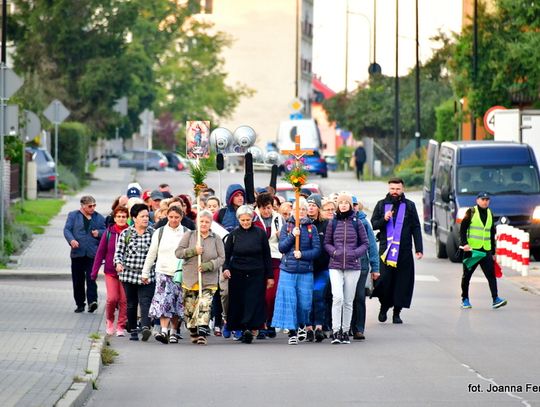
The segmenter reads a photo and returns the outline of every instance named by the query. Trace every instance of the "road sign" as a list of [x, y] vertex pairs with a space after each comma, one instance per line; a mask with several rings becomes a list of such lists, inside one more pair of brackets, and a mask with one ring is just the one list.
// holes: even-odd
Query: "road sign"
[[24, 81], [16, 74], [11, 69], [4, 66], [3, 69], [5, 73], [5, 94], [3, 95], [5, 98], [9, 98], [23, 85]]
[[41, 123], [39, 118], [33, 111], [24, 110], [24, 129], [21, 133], [22, 140], [25, 142], [28, 142], [34, 139], [35, 137], [40, 135], [41, 131]]
[[51, 123], [59, 125], [69, 116], [70, 112], [59, 100], [55, 99], [49, 105], [45, 110], [43, 114]]
[[6, 113], [4, 125], [4, 129], [3, 134], [6, 136], [16, 136], [19, 131], [19, 109], [18, 105], [7, 105], [6, 108]]
[[507, 109], [503, 106], [494, 106], [490, 108], [486, 111], [486, 112], [483, 119], [484, 123], [484, 127], [489, 134], [494, 135], [495, 129], [495, 113], [498, 111], [505, 110]]
[[119, 98], [115, 101], [115, 105], [113, 107], [113, 111], [117, 112], [121, 115], [123, 116], [127, 116], [128, 106], [128, 100], [126, 96]]
[[291, 120], [298, 120], [303, 119], [303, 115], [300, 113], [292, 113], [292, 115], [291, 113], [289, 117], [290, 119]]
[[304, 105], [302, 102], [299, 98], [294, 98], [291, 102], [289, 106], [292, 110], [294, 112], [299, 112], [303, 109]]

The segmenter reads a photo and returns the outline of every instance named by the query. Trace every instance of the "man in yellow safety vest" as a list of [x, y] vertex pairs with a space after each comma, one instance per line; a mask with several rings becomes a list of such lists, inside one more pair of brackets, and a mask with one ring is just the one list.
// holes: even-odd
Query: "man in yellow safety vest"
[[508, 304], [505, 299], [498, 297], [493, 255], [495, 251], [495, 227], [491, 210], [489, 209], [490, 197], [487, 192], [481, 192], [477, 195], [476, 204], [474, 207], [468, 209], [461, 223], [460, 236], [461, 243], [460, 246], [464, 252], [464, 259], [471, 257], [473, 250], [486, 253], [486, 255], [480, 259], [480, 261], [469, 268], [464, 261], [463, 268], [463, 274], [461, 283], [462, 293], [462, 300], [461, 307], [469, 310], [472, 306], [469, 300], [469, 286], [470, 278], [479, 264], [488, 282], [491, 293], [493, 299], [492, 308], [496, 309]]

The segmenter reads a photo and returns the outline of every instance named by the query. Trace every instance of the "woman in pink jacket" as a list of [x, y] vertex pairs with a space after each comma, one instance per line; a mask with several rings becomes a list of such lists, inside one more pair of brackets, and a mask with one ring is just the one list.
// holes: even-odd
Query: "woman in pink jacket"
[[118, 319], [116, 329], [116, 336], [125, 336], [125, 331], [127, 319], [127, 303], [125, 293], [114, 266], [113, 261], [117, 241], [122, 231], [128, 227], [128, 208], [121, 206], [117, 206], [113, 212], [113, 217], [114, 223], [108, 227], [106, 232], [102, 236], [95, 257], [91, 275], [92, 280], [96, 280], [101, 265], [104, 264], [105, 279], [107, 296], [106, 305], [106, 332], [109, 336], [114, 334], [115, 311], [118, 307]]

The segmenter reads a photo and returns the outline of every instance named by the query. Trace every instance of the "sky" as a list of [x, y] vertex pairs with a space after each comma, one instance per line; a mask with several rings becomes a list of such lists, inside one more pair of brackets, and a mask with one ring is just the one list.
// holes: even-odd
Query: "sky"
[[[356, 88], [358, 82], [364, 82], [368, 77], [368, 67], [372, 57], [372, 36], [373, 6], [375, 1], [377, 6], [376, 43], [376, 61], [382, 68], [383, 74], [393, 76], [395, 72], [395, 8], [396, 0], [318, 0], [314, 0], [313, 72], [320, 77], [325, 84], [335, 91], [345, 90], [345, 54], [346, 33], [345, 16], [348, 14], [349, 22], [349, 30], [348, 81], [348, 91]], [[418, 0], [419, 12], [420, 61], [426, 61], [438, 45], [428, 39], [436, 34], [439, 29], [447, 33], [460, 31], [462, 21], [462, 0]], [[399, 75], [405, 75], [415, 64], [415, 0], [399, 0]], [[347, 10], [347, 1], [349, 5], [349, 14]]]

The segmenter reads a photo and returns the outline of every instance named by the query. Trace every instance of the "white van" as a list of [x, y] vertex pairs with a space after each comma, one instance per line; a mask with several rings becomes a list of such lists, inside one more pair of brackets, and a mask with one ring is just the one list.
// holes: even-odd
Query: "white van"
[[301, 119], [299, 120], [286, 120], [281, 122], [279, 127], [277, 141], [278, 148], [281, 150], [291, 150], [295, 148], [295, 138], [296, 134], [301, 135], [301, 149], [312, 149], [321, 152], [323, 146], [322, 145], [319, 129], [314, 119]]

